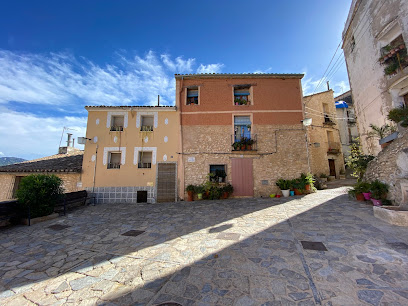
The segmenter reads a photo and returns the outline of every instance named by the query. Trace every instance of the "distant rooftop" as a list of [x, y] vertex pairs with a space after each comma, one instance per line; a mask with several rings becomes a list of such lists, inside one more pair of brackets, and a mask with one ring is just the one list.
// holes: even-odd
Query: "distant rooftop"
[[303, 78], [304, 74], [289, 74], [282, 73], [284, 74], [272, 73], [204, 73], [200, 74], [175, 74], [175, 78], [182, 78], [180, 77], [187, 78], [227, 78], [225, 77], [232, 78], [236, 77], [241, 78], [292, 78], [296, 78], [300, 79]]
[[83, 155], [83, 151], [78, 151], [73, 152], [68, 154], [58, 154], [37, 159], [14, 164], [3, 166], [0, 167], [0, 172], [65, 172], [71, 172], [77, 173], [81, 172], [82, 166]]

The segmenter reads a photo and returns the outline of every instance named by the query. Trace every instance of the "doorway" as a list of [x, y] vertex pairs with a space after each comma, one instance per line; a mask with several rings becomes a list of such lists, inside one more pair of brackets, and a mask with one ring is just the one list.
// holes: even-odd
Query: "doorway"
[[233, 158], [232, 161], [232, 166], [231, 170], [232, 178], [232, 184], [234, 188], [234, 193], [233, 191], [234, 196], [254, 196], [253, 185], [253, 160], [250, 158]]
[[173, 202], [177, 200], [177, 173], [176, 169], [177, 165], [176, 163], [158, 163], [157, 172], [157, 203], [164, 202]]
[[335, 160], [334, 159], [330, 159], [328, 160], [329, 164], [330, 176], [336, 176]]

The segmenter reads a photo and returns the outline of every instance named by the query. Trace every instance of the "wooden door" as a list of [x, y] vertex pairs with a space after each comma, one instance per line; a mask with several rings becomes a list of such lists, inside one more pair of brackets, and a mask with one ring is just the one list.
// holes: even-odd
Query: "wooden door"
[[176, 183], [177, 179], [176, 172], [176, 163], [158, 163], [157, 166], [158, 167], [157, 174], [157, 202], [172, 202], [176, 201], [176, 190], [177, 186]]
[[336, 160], [330, 159], [328, 160], [329, 162], [330, 176], [336, 176], [335, 161]]
[[236, 158], [232, 160], [232, 166], [231, 170], [232, 178], [232, 184], [234, 188], [233, 196], [254, 196], [253, 187], [253, 160], [249, 158]]

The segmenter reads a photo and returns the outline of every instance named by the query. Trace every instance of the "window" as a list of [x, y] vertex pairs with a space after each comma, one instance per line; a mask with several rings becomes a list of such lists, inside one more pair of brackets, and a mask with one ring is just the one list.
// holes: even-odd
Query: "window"
[[251, 123], [250, 116], [235, 116], [234, 119], [234, 138], [236, 142], [240, 141], [244, 138], [251, 139]]
[[227, 174], [226, 173], [226, 169], [225, 165], [210, 165], [210, 174], [211, 172], [214, 176], [213, 177], [213, 181], [218, 182], [225, 182]]
[[199, 92], [198, 87], [189, 87], [191, 88], [187, 88], [187, 94], [186, 105], [193, 105], [191, 104], [198, 105], [199, 103], [199, 99], [198, 101], [199, 96]]
[[124, 123], [124, 116], [112, 116], [111, 123], [111, 131], [123, 131]]
[[141, 116], [141, 131], [146, 131], [150, 132], [153, 131], [154, 119], [154, 117], [152, 116]]
[[120, 169], [121, 161], [121, 153], [119, 152], [110, 152], [109, 154], [109, 158], [108, 169]]
[[249, 85], [235, 85], [234, 88], [234, 104], [237, 105], [247, 105], [251, 104], [250, 101], [250, 92], [251, 86]]
[[352, 36], [350, 44], [350, 50], [351, 54], [353, 52], [355, 48], [355, 43], [356, 45], [354, 36]]
[[152, 162], [152, 152], [148, 152], [140, 151], [139, 154], [138, 168], [151, 168]]

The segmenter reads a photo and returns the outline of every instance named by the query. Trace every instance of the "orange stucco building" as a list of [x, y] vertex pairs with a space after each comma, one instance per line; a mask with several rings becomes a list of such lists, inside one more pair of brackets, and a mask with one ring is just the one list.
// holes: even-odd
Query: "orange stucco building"
[[301, 82], [302, 74], [199, 74], [197, 75], [176, 75], [176, 106], [180, 113], [180, 136], [179, 148], [181, 153], [178, 164], [179, 194], [183, 198], [185, 187], [190, 184], [203, 184], [209, 172], [224, 171], [227, 177], [221, 179], [234, 185], [234, 196], [267, 196], [276, 190], [275, 181], [280, 178], [288, 179], [296, 177], [303, 172], [308, 172], [308, 158], [305, 139], [305, 131], [301, 122], [304, 117]]

